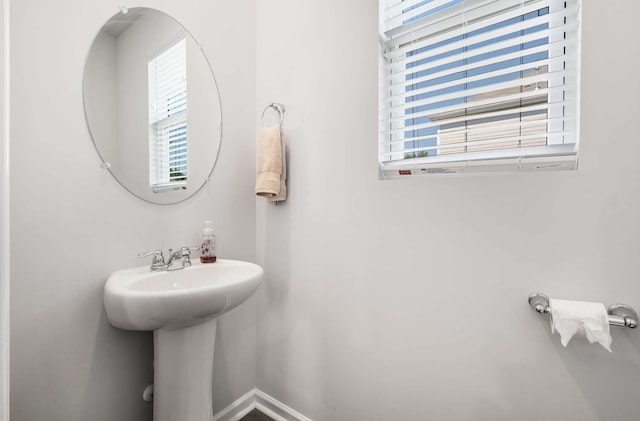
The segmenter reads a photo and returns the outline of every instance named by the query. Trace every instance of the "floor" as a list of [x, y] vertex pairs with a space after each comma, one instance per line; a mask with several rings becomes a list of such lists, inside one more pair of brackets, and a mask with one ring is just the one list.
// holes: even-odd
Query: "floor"
[[248, 414], [239, 421], [274, 421], [273, 419], [265, 415], [259, 411], [255, 409]]

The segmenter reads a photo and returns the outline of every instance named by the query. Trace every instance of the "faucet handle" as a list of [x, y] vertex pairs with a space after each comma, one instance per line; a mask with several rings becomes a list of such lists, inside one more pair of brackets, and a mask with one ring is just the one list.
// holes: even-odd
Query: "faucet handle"
[[162, 251], [158, 249], [158, 250], [143, 252], [138, 254], [139, 259], [140, 258], [145, 258], [143, 257], [153, 256], [153, 258], [152, 263], [156, 264], [157, 263], [164, 263], [164, 258], [163, 253]]
[[192, 249], [193, 251], [201, 249], [199, 248], [201, 247], [196, 246], [182, 246], [180, 250], [183, 256], [190, 256]]
[[180, 250], [181, 255], [183, 258], [183, 265], [182, 263], [183, 268], [191, 266], [191, 262], [190, 260], [191, 254], [191, 250], [199, 250], [200, 248], [201, 247], [187, 246], [182, 246]]

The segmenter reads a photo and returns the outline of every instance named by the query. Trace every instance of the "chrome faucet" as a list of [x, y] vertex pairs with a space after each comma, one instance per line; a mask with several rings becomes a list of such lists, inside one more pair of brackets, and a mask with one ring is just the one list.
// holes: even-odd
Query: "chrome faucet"
[[[191, 266], [190, 255], [191, 257], [191, 250], [198, 250], [200, 247], [190, 247], [184, 246], [175, 252], [171, 249], [169, 249], [169, 259], [165, 262], [164, 256], [162, 250], [156, 250], [138, 254], [138, 257], [142, 258], [150, 256], [154, 256], [153, 257], [150, 269], [152, 271], [169, 271], [182, 269]], [[182, 259], [182, 264], [180, 267], [170, 268], [175, 259]]]

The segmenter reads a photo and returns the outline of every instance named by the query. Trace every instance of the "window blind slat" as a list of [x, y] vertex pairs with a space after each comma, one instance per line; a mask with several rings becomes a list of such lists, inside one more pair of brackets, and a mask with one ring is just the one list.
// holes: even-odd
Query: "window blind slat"
[[[427, 29], [431, 31], [431, 35], [437, 32], [448, 30], [461, 22], [472, 22], [480, 18], [506, 13], [512, 8], [521, 8], [526, 4], [521, 0], [452, 0], [438, 7], [422, 9], [423, 13], [415, 14], [407, 20], [387, 15], [387, 22], [385, 26], [385, 35], [390, 38], [397, 38], [409, 33]], [[403, 9], [403, 15], [410, 15], [418, 6], [413, 9]], [[549, 0], [530, 0], [525, 3], [540, 2]], [[425, 0], [423, 6], [427, 6], [432, 2]]]
[[[380, 132], [384, 135], [384, 139], [391, 138], [395, 140], [398, 138], [405, 139], [404, 133], [408, 131], [406, 127], [398, 127], [396, 128], [383, 130]], [[522, 113], [534, 113], [543, 110], [548, 110], [548, 104], [535, 104], [528, 106], [523, 106], [518, 110]], [[515, 112], [509, 108], [504, 110], [491, 112], [482, 114], [481, 118], [491, 118], [502, 117], [511, 115]], [[444, 123], [439, 122], [431, 122], [420, 124], [412, 125], [410, 130], [429, 129], [437, 128]], [[453, 124], [468, 121], [473, 124], [475, 120], [473, 118], [466, 115], [446, 119], [445, 124]], [[567, 102], [554, 103], [554, 106], [562, 107], [568, 104]]]
[[[405, 110], [407, 107], [414, 108], [448, 100], [457, 100], [475, 96], [479, 98], [484, 94], [491, 94], [494, 102], [499, 102], [504, 95], [500, 95], [501, 91], [512, 93], [514, 88], [521, 88], [523, 95], [527, 89], [536, 90], [536, 85], [538, 85], [538, 90], [542, 94], [549, 77], [546, 73], [510, 80], [505, 82], [489, 84], [476, 88], [458, 91], [450, 93], [437, 94], [429, 90], [425, 92], [434, 94], [426, 99], [405, 102], [383, 109], [383, 111], [389, 111], [400, 108]], [[413, 118], [416, 112], [406, 112], [403, 118]], [[556, 73], [561, 76], [565, 76], [569, 73], [565, 71]], [[470, 106], [476, 103], [471, 99], [465, 103]], [[424, 115], [433, 114], [437, 111], [429, 111], [421, 114]], [[463, 79], [462, 84], [466, 84]]]
[[[413, 49], [406, 49], [403, 54], [408, 57], [400, 62], [390, 61], [385, 66], [386, 80], [400, 80], [407, 75], [434, 68], [460, 65], [474, 66], [478, 67], [481, 63], [491, 64], [497, 61], [496, 56], [502, 56], [506, 59], [521, 57], [547, 51], [565, 43], [564, 39], [540, 45], [532, 45], [517, 51], [512, 51], [517, 47], [527, 43], [533, 44], [534, 41], [540, 41], [552, 37], [549, 31], [538, 32], [488, 45], [484, 47], [468, 51], [464, 43], [458, 42], [448, 48], [448, 51], [461, 51], [455, 54], [448, 55], [439, 59], [434, 59], [421, 63], [421, 57], [410, 55]], [[481, 56], [488, 53], [494, 53], [492, 57], [482, 60], [474, 59], [468, 64], [460, 63], [466, 59]], [[430, 56], [435, 57], [443, 54]], [[411, 65], [417, 63], [422, 64]]]
[[[503, 68], [498, 70], [490, 71], [476, 75], [452, 80], [434, 78], [429, 75], [416, 79], [412, 79], [413, 85], [424, 83], [425, 87], [414, 89], [410, 92], [412, 96], [432, 93], [463, 84], [476, 82], [488, 79], [494, 79], [498, 80], [507, 77], [515, 72], [525, 72], [532, 69], [542, 68], [549, 63], [549, 60], [544, 59], [512, 67]], [[405, 84], [396, 84], [387, 88], [387, 90], [390, 94], [384, 99], [381, 105], [383, 107], [391, 105], [383, 110], [385, 111], [394, 108], [394, 104], [404, 103], [404, 98], [408, 95]]]
[[[482, 16], [474, 16], [468, 15], [452, 16], [447, 19], [442, 19], [438, 21], [424, 22], [413, 22], [395, 30], [387, 32], [387, 40], [385, 44], [390, 51], [402, 46], [412, 43], [420, 48], [426, 45], [423, 41], [429, 39], [434, 43], [438, 43], [454, 37], [464, 36], [477, 30], [499, 24], [514, 18], [548, 7], [553, 0], [540, 0], [522, 5], [522, 1], [510, 0], [510, 5], [505, 5], [503, 13], [496, 13], [489, 10]], [[495, 3], [503, 2], [508, 0], [499, 0]], [[518, 5], [522, 7], [513, 7]]]
[[[551, 16], [560, 15], [566, 15], [568, 11], [564, 10], [524, 20], [509, 19], [510, 23], [501, 25], [486, 31], [479, 30], [488, 26], [483, 20], [474, 24], [475, 30], [466, 24], [459, 30], [439, 36], [434, 39], [428, 37], [423, 40], [412, 41], [388, 50], [384, 56], [387, 60], [392, 60], [397, 63], [405, 61], [410, 61], [421, 56], [442, 54], [454, 48], [461, 42], [468, 46], [522, 31], [530, 31], [538, 27], [547, 26], [537, 31], [547, 31], [551, 33], [555, 31], [563, 31], [565, 23], [560, 19], [552, 19]], [[406, 51], [418, 51], [424, 49], [425, 51], [405, 58]], [[460, 39], [459, 43], [445, 42], [456, 39]], [[424, 48], [439, 44], [445, 44], [439, 47]], [[505, 22], [501, 17], [496, 23]], [[514, 13], [515, 17], [521, 16], [521, 13]]]
[[[448, 133], [461, 135], [474, 134], [487, 134], [498, 133], [518, 129], [526, 130], [530, 128], [534, 128], [540, 125], [547, 125], [564, 121], [564, 117], [553, 118], [549, 118], [542, 114], [529, 114], [530, 119], [526, 117], [522, 120], [517, 120], [513, 117], [508, 119], [501, 120], [496, 124], [489, 126], [482, 126], [479, 124], [474, 124], [463, 126], [459, 126], [456, 131], [451, 131]], [[437, 133], [433, 135], [409, 137], [398, 140], [387, 140], [379, 142], [381, 146], [400, 145], [404, 143], [413, 142], [417, 143], [437, 139]], [[563, 133], [562, 129], [555, 128], [546, 131], [549, 133]], [[538, 116], [538, 118], [533, 117]]]
[[426, 1], [421, 1], [402, 2], [405, 3], [411, 3], [401, 9], [394, 8], [390, 8], [386, 14], [385, 27], [387, 31], [402, 25], [404, 22], [415, 19], [421, 15], [425, 15], [432, 14], [439, 9], [444, 7], [448, 4], [455, 3], [451, 0], [436, 0]]
[[[520, 103], [517, 101], [525, 101], [531, 99], [536, 99], [549, 93], [549, 89], [540, 89], [536, 91], [534, 90], [527, 92], [516, 92], [512, 94], [505, 95], [495, 98], [490, 97], [486, 99], [478, 100], [461, 104], [447, 105], [431, 109], [427, 112], [419, 113], [412, 115], [405, 116], [404, 121], [411, 120], [415, 121], [421, 118], [437, 116], [440, 118], [448, 113], [454, 113], [456, 112], [468, 114], [470, 109], [499, 104], [506, 102], [514, 103], [514, 106], [508, 105], [512, 113], [516, 112], [514, 107], [517, 106], [518, 110]], [[416, 123], [410, 122], [407, 124], [412, 125]], [[404, 128], [410, 127], [405, 124]], [[480, 114], [478, 111], [474, 114]]]
[[404, 154], [434, 151], [438, 151], [438, 156], [443, 156], [448, 153], [463, 153], [468, 151], [485, 150], [489, 149], [488, 146], [493, 148], [497, 146], [503, 148], [514, 148], [514, 144], [529, 146], [543, 146], [547, 144], [547, 139], [550, 135], [543, 135], [534, 133], [532, 134], [517, 135], [499, 138], [493, 138], [481, 140], [460, 142], [428, 147], [407, 148], [403, 150]]
[[[475, 135], [471, 136], [471, 140], [467, 139], [460, 135], [458, 139], [454, 136], [449, 139], [450, 143], [444, 143], [432, 146], [416, 146], [404, 147], [401, 152], [405, 154], [409, 153], [425, 151], [438, 151], [438, 155], [440, 155], [448, 150], [458, 150], [475, 149], [488, 150], [489, 148], [477, 147], [495, 144], [511, 143], [513, 142], [530, 146], [534, 144], [541, 146], [547, 145], [552, 138], [556, 140], [553, 144], [565, 144], [574, 143], [572, 139], [575, 137], [575, 132], [569, 132], [555, 133], [549, 132], [545, 133], [529, 133], [535, 130], [521, 130], [523, 134], [516, 133], [521, 129], [516, 127], [516, 130], [510, 130], [513, 134], [509, 136], [481, 138], [482, 134]], [[531, 140], [538, 140], [541, 142], [528, 142]], [[393, 149], [386, 153], [396, 153]], [[509, 132], [505, 129], [505, 133]], [[559, 137], [560, 141], [557, 141]]]

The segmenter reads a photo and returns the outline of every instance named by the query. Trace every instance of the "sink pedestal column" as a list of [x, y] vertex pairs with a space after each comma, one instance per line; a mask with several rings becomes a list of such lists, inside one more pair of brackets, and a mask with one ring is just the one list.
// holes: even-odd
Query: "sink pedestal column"
[[172, 330], [162, 329], [154, 331], [154, 392], [153, 417], [154, 421], [213, 421], [212, 396], [212, 379], [215, 339], [217, 323], [217, 317], [208, 321], [192, 326]]

